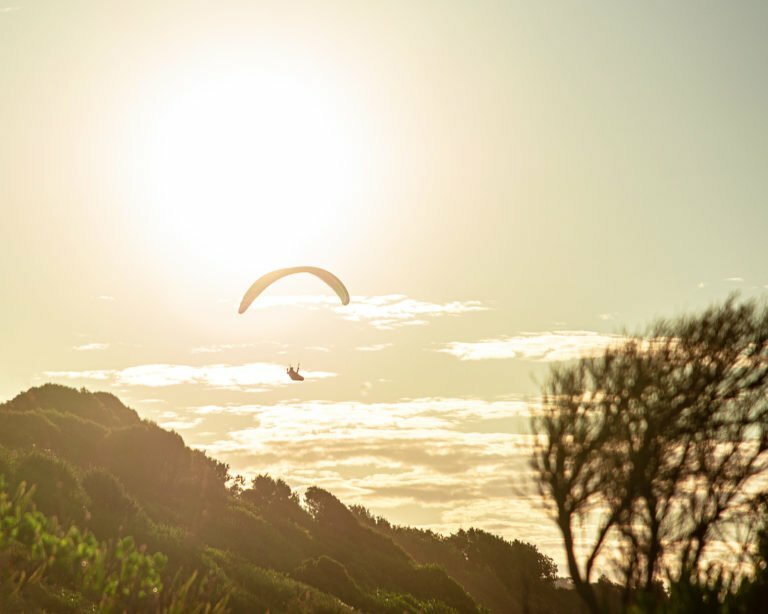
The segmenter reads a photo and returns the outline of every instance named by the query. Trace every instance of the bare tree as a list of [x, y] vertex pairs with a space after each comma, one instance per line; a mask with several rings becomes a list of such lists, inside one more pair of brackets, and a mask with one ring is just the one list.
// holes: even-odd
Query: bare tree
[[[732, 298], [698, 316], [656, 323], [646, 336], [636, 337], [608, 349], [603, 355], [553, 369], [544, 387], [544, 414], [533, 421], [538, 440], [533, 462], [542, 495], [552, 503], [555, 519], [563, 537], [569, 571], [576, 589], [593, 612], [602, 609], [593, 581], [597, 565], [611, 564], [624, 588], [624, 605], [641, 598], [653, 608], [661, 580], [698, 580], [707, 568], [707, 555], [714, 543], [732, 540], [732, 529], [749, 520], [742, 512], [749, 506], [756, 478], [768, 468], [768, 311], [750, 302], [739, 304]], [[576, 542], [580, 525], [589, 527], [590, 540], [585, 544]]]

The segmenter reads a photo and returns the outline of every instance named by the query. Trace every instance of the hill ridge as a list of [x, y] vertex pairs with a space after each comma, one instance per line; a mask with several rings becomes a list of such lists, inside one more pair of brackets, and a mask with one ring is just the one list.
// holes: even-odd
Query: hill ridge
[[129, 534], [149, 549], [166, 553], [170, 569], [198, 569], [217, 576], [219, 584], [232, 594], [228, 605], [234, 611], [311, 611], [295, 609], [299, 593], [311, 586], [317, 603], [335, 599], [365, 612], [478, 612], [557, 611], [556, 605], [570, 597], [554, 588], [554, 563], [529, 544], [511, 542], [477, 529], [447, 537], [406, 527], [395, 527], [359, 506], [347, 507], [330, 492], [311, 486], [304, 495], [304, 504], [282, 479], [260, 474], [249, 486], [231, 478], [228, 465], [187, 446], [180, 435], [141, 417], [112, 394], [47, 384], [23, 392], [0, 406], [0, 470], [12, 487], [24, 482], [37, 485], [36, 502], [42, 513], [93, 532], [99, 539], [112, 540]]

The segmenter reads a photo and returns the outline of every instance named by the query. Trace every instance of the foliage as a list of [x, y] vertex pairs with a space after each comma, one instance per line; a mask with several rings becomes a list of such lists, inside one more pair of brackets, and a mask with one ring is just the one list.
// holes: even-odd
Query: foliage
[[205, 592], [205, 581], [196, 583], [196, 573], [183, 581], [177, 577], [165, 587], [162, 573], [168, 559], [161, 553], [148, 554], [143, 547], [137, 547], [132, 537], [124, 537], [113, 543], [99, 542], [92, 533], [71, 526], [65, 531], [54, 518], [49, 518], [35, 508], [31, 501], [34, 489], [27, 490], [25, 483], [21, 483], [12, 497], [6, 492], [4, 479], [0, 475], [0, 560], [5, 568], [0, 575], [0, 596], [4, 603], [22, 608], [29, 603], [29, 597], [39, 602], [42, 593], [46, 602], [55, 603], [63, 596], [67, 600], [57, 605], [66, 610], [68, 605], [79, 608], [89, 604], [102, 612], [133, 611], [165, 611], [169, 612], [198, 611], [222, 612], [226, 603], [226, 597], [222, 597], [214, 604], [203, 602], [200, 598]]
[[243, 494], [243, 498], [250, 499], [258, 505], [263, 506], [279, 502], [288, 502], [299, 505], [299, 498], [282, 479], [273, 479], [267, 474], [260, 474], [253, 478], [250, 490], [246, 490]]
[[281, 479], [276, 479], [266, 474], [259, 474], [251, 481], [251, 487], [240, 492], [240, 499], [258, 510], [258, 512], [273, 524], [284, 526], [286, 522], [293, 523], [303, 526], [309, 526], [310, 520], [307, 511], [301, 507], [299, 495], [291, 490], [287, 483]]
[[333, 495], [327, 491], [314, 486], [308, 488], [305, 494], [305, 500], [307, 508], [311, 516], [319, 523], [326, 525], [332, 525], [339, 528], [356, 528], [358, 524], [356, 519], [350, 510], [345, 506]]
[[557, 566], [551, 558], [541, 553], [535, 546], [516, 540], [511, 543], [502, 538], [478, 529], [470, 529], [467, 531], [461, 530], [447, 539], [464, 555], [467, 560], [480, 560], [499, 572], [501, 579], [511, 587], [518, 588], [519, 581], [515, 575], [529, 582], [538, 582], [551, 583], [557, 578]]
[[337, 595], [347, 604], [363, 609], [367, 602], [367, 597], [365, 593], [350, 576], [346, 568], [342, 564], [327, 556], [323, 555], [318, 558], [304, 561], [298, 569], [293, 574], [295, 578], [331, 594]]
[[[506, 588], [501, 578], [541, 576], [535, 547], [494, 540], [489, 534], [467, 532], [482, 545], [470, 551], [481, 553], [467, 558], [457, 543], [426, 532], [393, 527], [380, 517], [373, 524], [323, 489], [309, 488], [304, 507], [285, 481], [262, 473], [248, 484], [229, 475], [228, 466], [184, 445], [182, 438], [144, 420], [113, 396], [48, 385], [30, 390], [0, 405], [0, 472], [7, 476], [12, 490], [24, 483], [38, 485], [33, 497], [38, 509], [23, 508], [38, 519], [42, 532], [69, 545], [58, 546], [53, 560], [34, 558], [31, 544], [16, 539], [0, 552], [0, 600], [4, 611], [195, 611], [216, 606], [236, 612], [346, 612], [353, 606], [369, 612], [478, 612], [480, 601], [499, 613], [523, 611], [521, 596]], [[533, 595], [554, 595], [547, 582], [534, 582]], [[90, 547], [90, 559], [76, 559], [65, 553]], [[513, 557], [491, 556], [496, 546]], [[104, 587], [116, 578], [119, 582], [112, 594]], [[22, 590], [15, 591], [21, 573], [25, 578]]]
[[352, 609], [343, 603], [339, 599], [275, 571], [258, 567], [249, 561], [230, 552], [218, 550], [209, 550], [208, 554], [217, 565], [228, 570], [228, 574], [236, 583], [229, 603], [235, 611], [254, 612], [270, 610], [288, 612], [348, 612]]
[[[616, 555], [611, 562], [623, 588], [623, 604], [642, 601], [647, 609], [660, 608], [665, 596], [658, 590], [659, 581], [668, 580], [675, 586], [699, 586], [706, 578], [706, 560], [710, 545], [732, 528], [748, 523], [749, 485], [768, 468], [768, 310], [759, 310], [754, 303], [738, 304], [731, 298], [724, 305], [706, 310], [700, 316], [656, 323], [646, 335], [608, 349], [604, 355], [554, 369], [545, 387], [545, 414], [534, 423], [541, 440], [533, 460], [543, 494], [551, 500], [566, 549], [569, 571], [575, 586], [592, 611], [600, 610], [597, 591], [590, 583], [600, 556], [607, 558], [608, 543]], [[575, 523], [599, 521], [590, 551], [582, 561], [576, 557]]]
[[18, 485], [23, 482], [35, 484], [37, 489], [35, 500], [36, 505], [47, 515], [56, 516], [62, 524], [81, 523], [86, 519], [88, 498], [81, 486], [75, 471], [69, 464], [52, 454], [36, 451], [19, 456], [14, 469], [14, 484]]
[[479, 603], [493, 611], [514, 612], [533, 612], [578, 611], [578, 603], [574, 603], [572, 591], [558, 591], [552, 584], [558, 570], [552, 559], [540, 553], [535, 546], [516, 540], [512, 542], [478, 529], [460, 530], [453, 535], [443, 536], [432, 531], [393, 525], [380, 516], [375, 516], [362, 505], [349, 508], [360, 521], [389, 537], [419, 563], [440, 565]]

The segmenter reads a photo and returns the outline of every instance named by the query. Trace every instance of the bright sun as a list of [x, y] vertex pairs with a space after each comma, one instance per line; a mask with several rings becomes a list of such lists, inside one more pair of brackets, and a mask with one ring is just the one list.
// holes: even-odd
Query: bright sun
[[371, 155], [360, 110], [350, 103], [339, 85], [317, 76], [288, 71], [252, 70], [199, 76], [165, 89], [168, 93], [152, 102], [142, 155], [139, 203], [141, 213], [162, 235], [166, 250], [170, 247], [187, 255], [201, 252], [231, 272], [243, 263], [241, 270], [254, 273], [254, 263], [279, 266], [294, 265], [332, 244], [335, 234], [346, 232], [345, 221], [360, 204], [361, 191], [367, 181]]

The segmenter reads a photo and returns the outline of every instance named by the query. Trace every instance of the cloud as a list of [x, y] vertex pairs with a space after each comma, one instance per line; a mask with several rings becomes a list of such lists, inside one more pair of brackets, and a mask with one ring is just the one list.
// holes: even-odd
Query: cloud
[[[75, 380], [92, 380], [107, 381], [116, 386], [166, 387], [187, 384], [203, 385], [212, 388], [235, 390], [258, 390], [262, 387], [273, 387], [285, 385], [287, 381], [284, 366], [271, 363], [248, 363], [240, 365], [219, 364], [199, 366], [164, 364], [146, 364], [115, 370], [83, 371], [46, 371], [45, 376]], [[334, 377], [335, 373], [319, 371], [306, 371], [305, 375], [312, 380]]]
[[455, 315], [488, 310], [480, 301], [453, 301], [445, 303], [435, 303], [413, 299], [403, 295], [353, 296], [349, 305], [340, 306], [336, 297], [299, 295], [297, 296], [279, 296], [261, 297], [250, 308], [265, 309], [275, 307], [298, 306], [310, 309], [330, 308], [346, 320], [358, 322], [365, 322], [380, 330], [391, 330], [398, 327], [428, 324], [428, 319], [447, 315]]
[[260, 420], [267, 418], [284, 426], [291, 420], [296, 420], [291, 429], [313, 429], [318, 421], [358, 428], [365, 425], [378, 427], [385, 418], [390, 423], [416, 416], [439, 416], [449, 424], [472, 419], [495, 419], [513, 416], [528, 417], [540, 407], [540, 402], [524, 398], [513, 398], [489, 401], [469, 398], [424, 397], [393, 402], [328, 401], [284, 402], [273, 404], [233, 404], [196, 406], [189, 409], [198, 414], [258, 415]]
[[319, 352], [328, 353], [332, 351], [332, 349], [328, 347], [324, 346], [307, 346], [305, 349], [308, 351], [312, 351]]
[[182, 430], [187, 430], [195, 427], [199, 425], [203, 420], [203, 418], [197, 418], [190, 420], [172, 420], [159, 423], [159, 426], [165, 429], [177, 431]]
[[342, 309], [338, 308], [338, 312], [343, 314], [344, 319], [367, 322], [376, 328], [382, 330], [389, 330], [399, 327], [410, 325], [422, 325], [428, 322], [423, 318], [432, 318], [447, 315], [455, 315], [488, 310], [480, 301], [454, 301], [446, 303], [432, 303], [409, 298], [403, 295], [385, 295], [370, 297], [355, 297], [352, 303]]
[[89, 343], [87, 344], [75, 346], [71, 349], [78, 351], [92, 351], [105, 350], [109, 348], [111, 344], [105, 343]]
[[0, 13], [10, 13], [14, 12], [19, 11], [21, 7], [17, 6], [11, 6], [7, 7], [0, 7]]
[[237, 344], [216, 344], [208, 346], [202, 346], [193, 348], [189, 351], [194, 354], [209, 353], [219, 353], [227, 350], [253, 347], [253, 344], [249, 343], [239, 343]]
[[86, 370], [84, 371], [47, 371], [43, 373], [47, 377], [51, 377], [75, 380], [88, 380], [105, 381], [110, 379], [113, 372], [105, 370]]
[[277, 475], [298, 476], [295, 481], [308, 486], [319, 478], [339, 486], [353, 473], [367, 490], [387, 500], [404, 499], [413, 502], [421, 499], [421, 492], [436, 484], [455, 484], [455, 491], [441, 495], [447, 500], [471, 495], [473, 488], [466, 487], [473, 475], [484, 474], [487, 481], [499, 477], [495, 471], [515, 457], [530, 452], [531, 435], [499, 431], [499, 429], [516, 430], [512, 422], [502, 427], [502, 419], [527, 421], [532, 404], [525, 400], [484, 401], [475, 399], [423, 398], [384, 403], [310, 401], [299, 403], [284, 402], [273, 405], [208, 405], [190, 409], [194, 415], [209, 417], [209, 426], [216, 415], [225, 414], [230, 425], [235, 416], [250, 417], [257, 425], [233, 430], [222, 437], [195, 445], [234, 464], [238, 470], [254, 473], [268, 469]]
[[612, 313], [603, 313], [598, 315], [599, 319], [606, 321], [609, 321], [614, 319], [614, 314]]
[[725, 281], [737, 283], [740, 283], [746, 281], [741, 277], [736, 276], [734, 277], [725, 278], [724, 282]]
[[[554, 526], [541, 511], [531, 483], [530, 459], [534, 438], [527, 430], [530, 415], [536, 412], [541, 401], [522, 397], [496, 400], [440, 397], [405, 399], [393, 402], [325, 401], [282, 402], [277, 404], [207, 405], [187, 409], [184, 420], [205, 417], [205, 435], [188, 430], [185, 441], [230, 464], [232, 471], [250, 478], [262, 472], [281, 477], [299, 491], [313, 484], [331, 491], [347, 504], [359, 503], [394, 522], [447, 531], [476, 526], [514, 538], [535, 540], [536, 545], [555, 544], [544, 552], [559, 559], [559, 539]], [[217, 424], [232, 430], [212, 435]]]
[[543, 362], [563, 361], [601, 354], [607, 347], [624, 343], [628, 338], [619, 335], [599, 333], [592, 331], [550, 331], [534, 333], [526, 332], [516, 336], [482, 340], [477, 342], [451, 342], [437, 351], [448, 353], [462, 360], [482, 360], [515, 358]]
[[393, 343], [381, 343], [379, 344], [375, 344], [364, 346], [359, 346], [355, 348], [357, 351], [368, 352], [375, 352], [383, 350], [393, 346]]
[[113, 302], [116, 300], [114, 296], [108, 295], [100, 295], [96, 297], [98, 301], [99, 300], [107, 302]]

